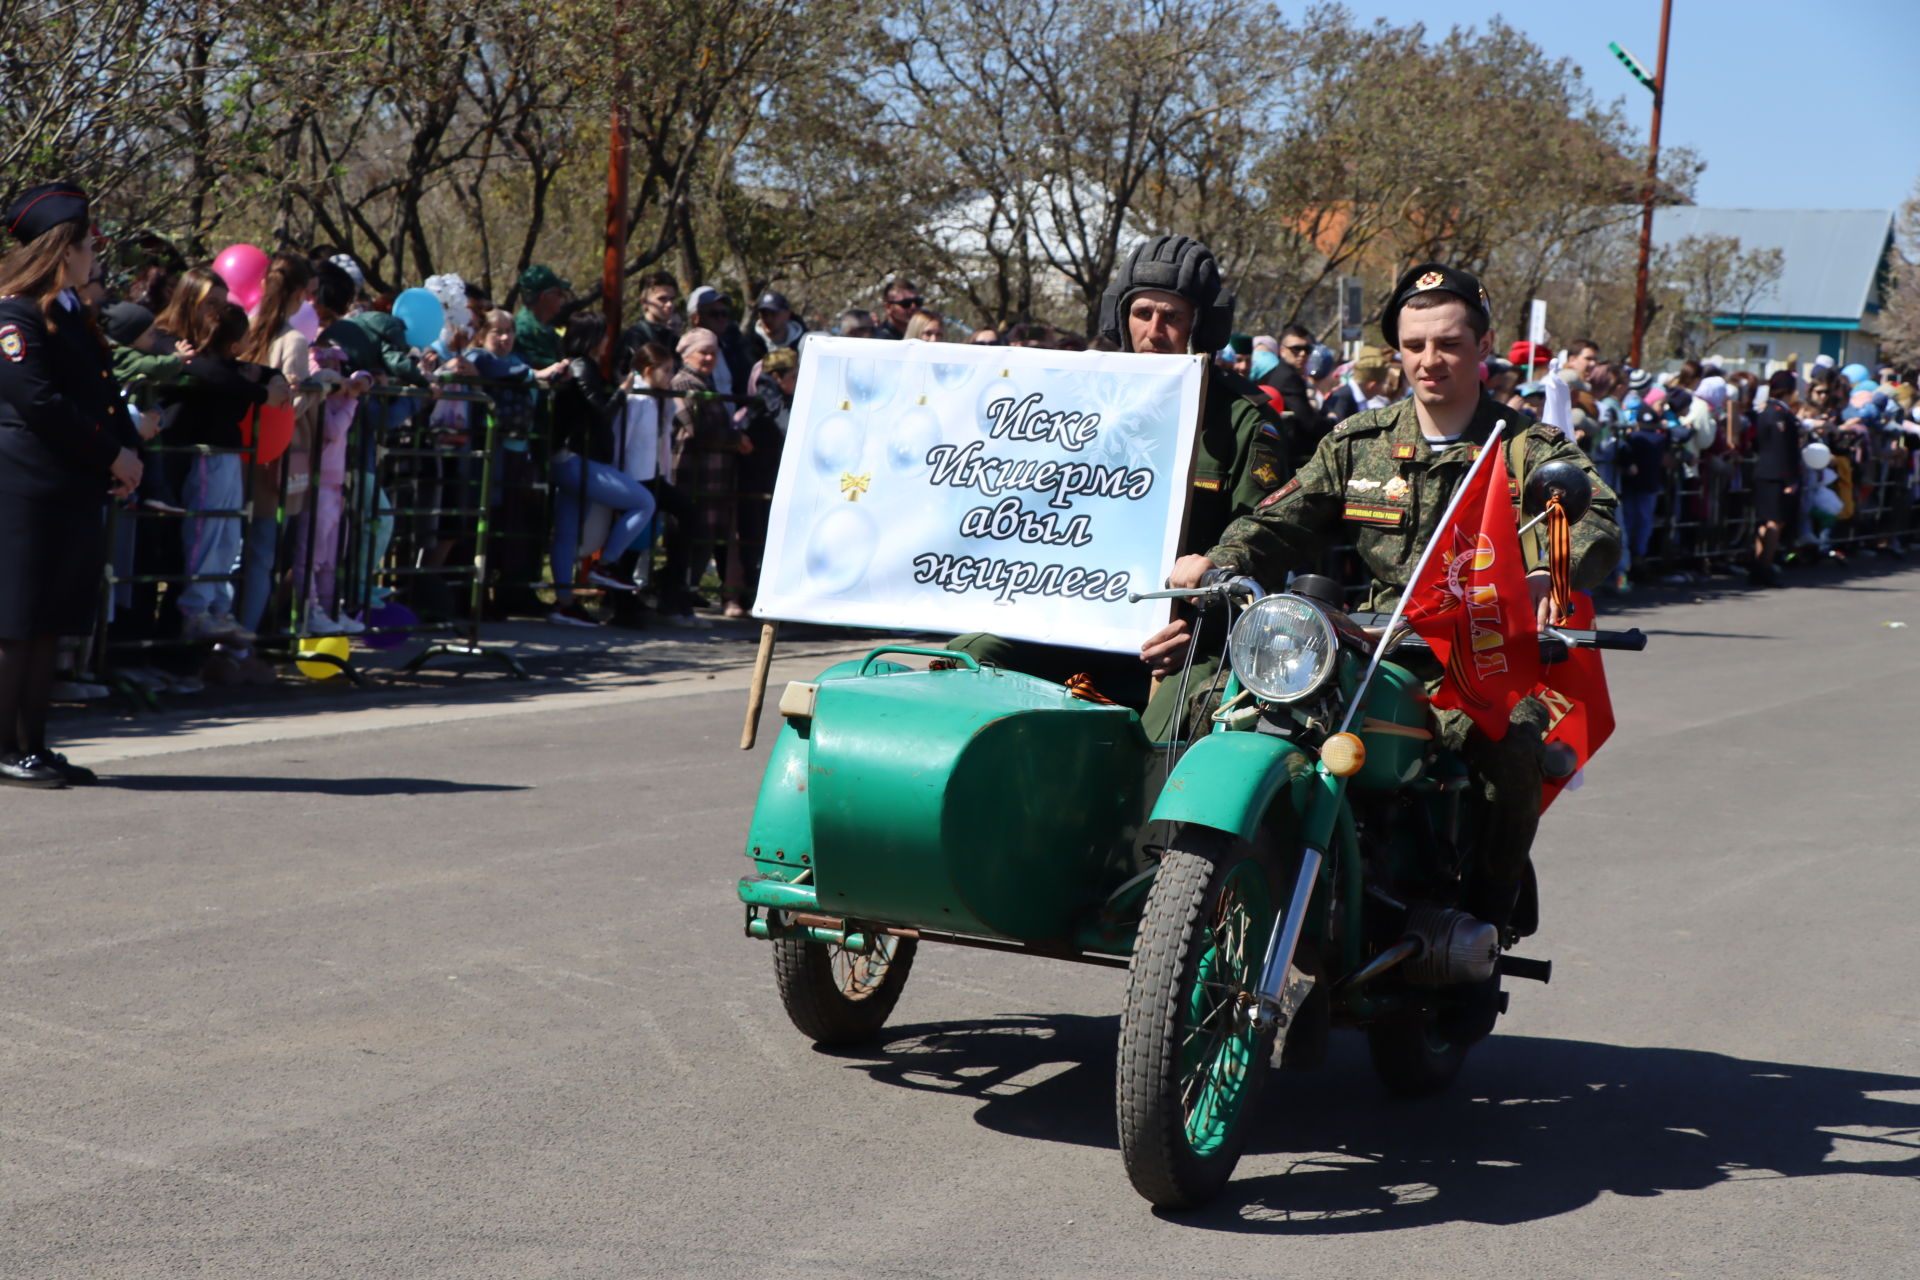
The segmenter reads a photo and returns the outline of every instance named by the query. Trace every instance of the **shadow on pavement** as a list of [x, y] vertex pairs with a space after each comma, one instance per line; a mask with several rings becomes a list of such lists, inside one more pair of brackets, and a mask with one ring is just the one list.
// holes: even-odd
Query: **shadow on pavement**
[[[1213, 1206], [1167, 1219], [1210, 1230], [1305, 1235], [1394, 1230], [1463, 1221], [1504, 1224], [1551, 1217], [1578, 1209], [1604, 1194], [1650, 1196], [1746, 1179], [1861, 1174], [1920, 1180], [1920, 1077], [1746, 1060], [1711, 1052], [1495, 1035], [1477, 1049], [1451, 1093], [1421, 1102], [1393, 1099], [1376, 1083], [1360, 1036], [1342, 1033], [1322, 1070], [1304, 1074], [1274, 1073], [1260, 1101], [1248, 1155], [1301, 1154], [1284, 1174], [1237, 1178]], [[1050, 1141], [1115, 1147], [1112, 1069], [1118, 1018], [1053, 1015], [900, 1027], [858, 1067], [884, 1083], [977, 1098], [977, 1123], [998, 1132]]]
[[401, 778], [349, 778], [337, 779], [292, 777], [137, 775], [102, 775], [99, 786], [135, 791], [317, 794], [356, 797], [381, 797], [405, 795], [434, 795], [458, 793], [520, 791], [530, 787], [505, 784], [463, 783], [437, 779]]

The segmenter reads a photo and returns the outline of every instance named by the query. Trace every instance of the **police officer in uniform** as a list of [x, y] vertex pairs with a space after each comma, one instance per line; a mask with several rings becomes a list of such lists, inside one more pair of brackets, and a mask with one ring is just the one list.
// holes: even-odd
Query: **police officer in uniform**
[[112, 375], [110, 355], [75, 293], [94, 272], [95, 249], [87, 195], [72, 183], [50, 183], [27, 190], [0, 217], [17, 246], [0, 259], [0, 784], [47, 788], [93, 782], [95, 775], [48, 748], [46, 726], [58, 637], [90, 632], [104, 560], [104, 500], [131, 494], [142, 476], [137, 434]]
[[[1186, 236], [1165, 236], [1145, 241], [1130, 254], [1101, 299], [1099, 332], [1122, 351], [1161, 354], [1212, 353], [1227, 344], [1236, 300], [1223, 286], [1215, 258], [1204, 245]], [[1208, 361], [1183, 552], [1211, 547], [1229, 525], [1282, 486], [1290, 474], [1283, 423], [1257, 385]], [[1130, 706], [1147, 706], [1150, 684], [1148, 669], [1136, 656], [1011, 640], [984, 632], [956, 638], [948, 647], [968, 653], [982, 662], [1064, 683], [1074, 675], [1086, 674], [1100, 693]], [[1160, 739], [1171, 731], [1176, 681], [1166, 684], [1143, 718], [1148, 735]], [[1197, 656], [1190, 686], [1205, 688], [1224, 637], [1215, 634], [1206, 653]]]
[[[1284, 583], [1287, 572], [1313, 570], [1334, 537], [1350, 537], [1375, 580], [1371, 609], [1389, 611], [1405, 588], [1450, 499], [1498, 421], [1507, 421], [1503, 439], [1517, 513], [1526, 474], [1548, 461], [1568, 461], [1588, 472], [1593, 488], [1592, 506], [1571, 529], [1573, 586], [1589, 590], [1603, 582], [1620, 555], [1615, 496], [1595, 474], [1584, 453], [1558, 433], [1496, 403], [1480, 386], [1477, 368], [1489, 355], [1491, 319], [1486, 293], [1472, 274], [1430, 261], [1403, 274], [1381, 320], [1387, 344], [1397, 347], [1415, 394], [1390, 406], [1358, 413], [1332, 431], [1297, 475], [1228, 528], [1205, 554], [1181, 558], [1172, 577], [1176, 585], [1191, 586], [1215, 566], [1246, 573], [1272, 588]], [[1514, 708], [1508, 734], [1497, 743], [1485, 738], [1460, 710], [1436, 712], [1440, 737], [1472, 769], [1485, 801], [1473, 895], [1464, 909], [1506, 930], [1523, 884], [1540, 808], [1546, 709], [1530, 697]], [[1524, 540], [1535, 607], [1544, 621], [1551, 610], [1543, 540], [1531, 534]], [[1171, 670], [1186, 642], [1181, 622], [1151, 637], [1142, 652], [1157, 670]], [[1437, 687], [1441, 672], [1425, 653], [1403, 650], [1395, 658]]]

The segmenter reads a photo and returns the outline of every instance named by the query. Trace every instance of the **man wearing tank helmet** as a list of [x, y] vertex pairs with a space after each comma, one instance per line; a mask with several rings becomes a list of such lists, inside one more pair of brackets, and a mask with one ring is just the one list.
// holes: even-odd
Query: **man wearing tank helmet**
[[[1349, 417], [1321, 442], [1299, 474], [1228, 528], [1210, 550], [1178, 560], [1170, 580], [1177, 586], [1197, 585], [1205, 571], [1222, 566], [1277, 587], [1291, 570], [1317, 569], [1331, 539], [1350, 539], [1376, 582], [1369, 608], [1385, 612], [1396, 603], [1453, 494], [1498, 421], [1507, 421], [1503, 440], [1516, 508], [1528, 473], [1549, 461], [1567, 461], [1587, 472], [1594, 492], [1591, 507], [1571, 529], [1573, 586], [1590, 591], [1605, 579], [1620, 556], [1615, 497], [1580, 449], [1558, 433], [1499, 406], [1482, 388], [1477, 371], [1491, 350], [1489, 303], [1476, 277], [1431, 261], [1411, 268], [1399, 280], [1380, 323], [1388, 345], [1396, 348], [1413, 386], [1413, 397]], [[1506, 930], [1514, 919], [1539, 816], [1547, 711], [1537, 699], [1526, 698], [1515, 707], [1507, 734], [1497, 744], [1480, 733], [1461, 710], [1435, 712], [1440, 738], [1465, 759], [1487, 802], [1475, 852], [1481, 863], [1466, 910]], [[1171, 669], [1186, 644], [1181, 622], [1151, 637], [1142, 652], [1159, 672]], [[1523, 539], [1534, 599], [1545, 616], [1549, 589], [1539, 534]], [[1402, 650], [1394, 659], [1438, 687], [1441, 671], [1428, 654]]]
[[[1101, 298], [1100, 335], [1125, 352], [1165, 354], [1213, 353], [1228, 343], [1235, 299], [1223, 286], [1216, 261], [1207, 247], [1187, 236], [1163, 236], [1145, 241], [1132, 251]], [[1228, 526], [1286, 483], [1291, 473], [1282, 423], [1257, 385], [1208, 361], [1183, 554], [1211, 548]], [[1145, 660], [1134, 656], [1017, 641], [983, 632], [956, 638], [947, 648], [969, 653], [979, 661], [1061, 682], [1085, 674], [1100, 693], [1131, 706], [1147, 706], [1151, 680]], [[1177, 681], [1169, 681], [1147, 709], [1143, 722], [1150, 737], [1165, 737], [1173, 722]], [[1223, 635], [1208, 635], [1205, 655], [1197, 656], [1189, 686], [1203, 690], [1216, 664]]]

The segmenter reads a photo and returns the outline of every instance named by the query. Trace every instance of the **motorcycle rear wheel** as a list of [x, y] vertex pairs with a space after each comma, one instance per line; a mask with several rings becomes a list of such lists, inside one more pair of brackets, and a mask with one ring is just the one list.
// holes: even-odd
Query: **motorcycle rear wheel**
[[812, 941], [800, 935], [773, 939], [775, 975], [785, 1011], [797, 1029], [816, 1044], [827, 1046], [849, 1046], [869, 1041], [879, 1034], [897, 1003], [916, 954], [917, 941], [882, 935], [873, 938], [873, 950], [864, 956], [837, 945]]
[[1389, 1092], [1403, 1098], [1420, 1098], [1435, 1095], [1450, 1085], [1463, 1066], [1472, 1043], [1452, 1039], [1441, 1028], [1439, 1016], [1428, 1011], [1393, 1015], [1367, 1028], [1367, 1043], [1374, 1070]]
[[1252, 1005], [1245, 995], [1258, 986], [1277, 899], [1270, 866], [1252, 847], [1214, 830], [1187, 826], [1162, 860], [1146, 906], [1133, 955], [1118, 1047], [1116, 1094], [1119, 1140], [1125, 1167], [1134, 1188], [1157, 1207], [1187, 1210], [1209, 1202], [1227, 1183], [1242, 1152], [1272, 1051], [1272, 1030], [1256, 1031], [1248, 1017]]

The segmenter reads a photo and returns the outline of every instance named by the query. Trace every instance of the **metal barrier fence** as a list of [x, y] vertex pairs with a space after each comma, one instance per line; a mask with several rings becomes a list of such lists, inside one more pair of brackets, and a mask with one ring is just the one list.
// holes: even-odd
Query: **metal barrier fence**
[[[363, 644], [425, 642], [403, 669], [412, 672], [443, 656], [495, 661], [518, 679], [527, 674], [510, 652], [481, 644], [480, 625], [491, 610], [539, 608], [538, 593], [562, 588], [583, 595], [604, 595], [606, 589], [586, 583], [556, 583], [548, 569], [555, 519], [553, 396], [524, 385], [445, 377], [432, 388], [380, 385], [361, 391], [343, 437], [329, 430], [324, 409], [318, 423], [298, 434], [281, 461], [274, 509], [256, 503], [256, 450], [156, 444], [147, 446], [151, 465], [176, 472], [215, 457], [234, 455], [242, 477], [234, 506], [112, 504], [108, 516], [109, 559], [102, 576], [93, 644], [99, 676], [138, 705], [158, 706], [157, 689], [131, 677], [136, 661], [151, 652], [210, 651], [222, 638], [181, 634], [181, 600], [195, 583], [227, 583], [256, 605], [255, 592], [268, 593], [251, 639], [227, 644], [305, 664], [330, 665], [358, 684], [354, 658], [313, 644], [346, 617]], [[726, 573], [730, 563], [757, 570], [773, 470], [765, 468], [765, 485], [693, 483], [681, 490], [696, 512], [696, 527], [685, 532], [695, 586], [710, 558], [721, 568], [723, 598], [750, 600], [752, 577]], [[224, 521], [240, 526], [233, 565], [195, 574], [171, 533]], [[627, 392], [701, 403], [746, 403], [750, 396], [661, 391]], [[583, 534], [588, 523], [587, 467], [580, 467], [575, 500]], [[524, 411], [502, 416], [498, 396], [509, 389], [523, 398]], [[649, 566], [661, 527], [657, 518], [637, 550]], [[757, 500], [764, 510], [743, 535], [739, 508]], [[735, 482], [736, 467], [710, 469]], [[688, 442], [685, 451], [717, 454]]]
[[[150, 444], [156, 468], [201, 474], [213, 458], [234, 456], [245, 478], [238, 507], [110, 507], [108, 558], [93, 641], [101, 675], [138, 702], [155, 703], [152, 688], [116, 677], [114, 657], [211, 642], [180, 637], [171, 623], [183, 596], [197, 583], [233, 582], [250, 606], [269, 593], [252, 646], [305, 663], [331, 664], [357, 683], [353, 659], [313, 646], [315, 619], [359, 618], [368, 644], [425, 642], [404, 668], [411, 672], [442, 656], [495, 661], [518, 679], [527, 674], [510, 652], [482, 645], [479, 626], [490, 610], [534, 607], [547, 589], [603, 596], [606, 589], [584, 583], [556, 583], [548, 570], [555, 520], [553, 396], [521, 385], [442, 378], [436, 387], [378, 386], [362, 392], [343, 438], [323, 424], [295, 441], [283, 466], [272, 516], [253, 507], [256, 450]], [[661, 463], [694, 512], [693, 527], [679, 530], [689, 549], [689, 584], [697, 588], [711, 560], [723, 600], [749, 602], [763, 551], [779, 442], [757, 458], [687, 440], [678, 476]], [[1723, 568], [1748, 560], [1754, 542], [1752, 461], [1731, 453], [1709, 453], [1670, 471], [1656, 509], [1652, 541], [1637, 563], [1668, 571]], [[1853, 509], [1817, 539], [1822, 549], [1898, 543], [1908, 535], [1913, 504], [1913, 469], [1907, 453], [1864, 442], [1840, 445], [1852, 466]], [[240, 525], [238, 564], [229, 571], [196, 571], [185, 559], [190, 539], [168, 534], [229, 519]], [[1331, 547], [1323, 569], [1360, 598], [1372, 586], [1350, 543]], [[745, 404], [749, 396], [640, 388], [627, 393], [689, 402], [696, 414], [709, 404]], [[642, 565], [650, 564], [662, 523], [659, 514], [637, 548]], [[584, 534], [589, 509], [586, 466], [573, 499]], [[1783, 554], [1806, 542], [1804, 527], [1785, 531]], [[385, 608], [397, 595], [409, 605], [407, 613]], [[523, 398], [502, 413], [506, 391]]]

